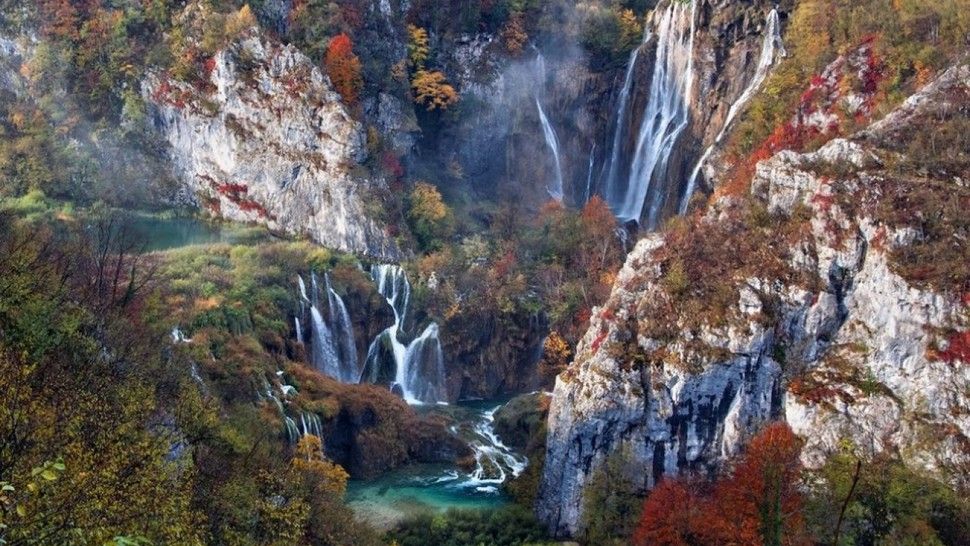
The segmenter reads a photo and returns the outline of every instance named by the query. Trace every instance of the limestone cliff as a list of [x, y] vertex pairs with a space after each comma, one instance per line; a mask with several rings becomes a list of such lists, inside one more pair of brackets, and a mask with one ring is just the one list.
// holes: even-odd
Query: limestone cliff
[[378, 182], [366, 180], [355, 168], [365, 157], [363, 126], [349, 114], [325, 75], [295, 47], [277, 44], [252, 31], [209, 59], [204, 81], [192, 83], [174, 80], [164, 73], [152, 73], [143, 81], [142, 94], [148, 104], [151, 122], [169, 143], [172, 162], [184, 185], [181, 199], [205, 207], [217, 216], [239, 221], [260, 223], [290, 234], [303, 235], [332, 248], [385, 259], [397, 259], [401, 253], [367, 204], [382, 190]]
[[723, 194], [712, 201], [703, 217], [694, 217], [641, 240], [630, 254], [607, 302], [595, 312], [573, 365], [557, 379], [550, 411], [545, 469], [536, 513], [557, 536], [576, 534], [582, 523], [582, 490], [590, 475], [613, 452], [622, 448], [642, 471], [635, 477], [644, 492], [663, 475], [711, 468], [743, 447], [746, 438], [768, 419], [783, 418], [807, 441], [804, 462], [815, 466], [845, 438], [863, 454], [890, 451], [953, 482], [965, 481], [970, 463], [970, 351], [968, 347], [966, 207], [970, 205], [966, 151], [957, 149], [947, 161], [931, 161], [920, 144], [932, 131], [936, 148], [954, 127], [965, 127], [970, 113], [970, 66], [950, 69], [882, 121], [847, 139], [834, 139], [814, 153], [781, 152], [760, 164], [748, 191], [741, 195]]

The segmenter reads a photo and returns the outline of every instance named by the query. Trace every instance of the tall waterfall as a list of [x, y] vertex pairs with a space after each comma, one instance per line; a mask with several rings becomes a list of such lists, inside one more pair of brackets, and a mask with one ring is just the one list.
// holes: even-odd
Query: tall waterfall
[[537, 51], [537, 55], [536, 60], [539, 83], [537, 87], [538, 90], [535, 96], [535, 100], [546, 144], [552, 153], [555, 167], [555, 176], [551, 186], [547, 184], [547, 191], [552, 198], [561, 202], [564, 196], [562, 171], [561, 167], [559, 147], [559, 142], [555, 131], [548, 119], [542, 106], [539, 96], [539, 92], [544, 89], [546, 81], [545, 61], [543, 56]]
[[[615, 116], [615, 124], [610, 159], [607, 165], [605, 184], [605, 197], [609, 203], [614, 203], [616, 198], [618, 198], [620, 170], [620, 158], [621, 146], [628, 122], [628, 114], [630, 93], [632, 88], [634, 71], [641, 47], [637, 47], [631, 53], [621, 90], [617, 100], [617, 110]], [[644, 43], [649, 39], [649, 31], [644, 32]]]
[[[325, 288], [328, 309], [327, 320], [322, 313], [319, 294], [320, 290], [315, 273], [311, 273], [311, 295], [307, 298], [305, 284], [301, 276], [297, 278], [302, 297], [310, 302], [311, 334], [311, 358], [315, 368], [328, 375], [342, 382], [349, 383], [356, 383], [360, 374], [353, 327], [343, 301], [330, 285], [329, 276], [325, 276]], [[297, 334], [302, 336], [302, 330]]]
[[767, 17], [765, 31], [760, 56], [755, 73], [748, 85], [739, 97], [730, 107], [722, 127], [713, 142], [704, 152], [694, 168], [689, 178], [688, 184], [679, 207], [680, 213], [686, 212], [689, 200], [696, 188], [696, 183], [701, 169], [717, 144], [721, 141], [733, 121], [745, 105], [756, 93], [766, 78], [771, 67], [777, 58], [786, 56], [786, 52], [781, 38], [780, 31], [779, 17], [776, 9], [772, 9]]
[[586, 188], [584, 195], [584, 203], [588, 203], [592, 195], [592, 182], [593, 178], [594, 156], [596, 147], [594, 143], [591, 147], [588, 160], [588, 166]]
[[434, 323], [429, 324], [420, 335], [407, 344], [400, 339], [404, 332], [411, 291], [410, 284], [403, 269], [397, 265], [380, 264], [372, 266], [371, 275], [380, 293], [384, 296], [394, 313], [394, 323], [375, 338], [368, 350], [365, 365], [359, 381], [383, 382], [381, 372], [383, 355], [388, 351], [394, 362], [393, 386], [399, 389], [408, 403], [429, 403], [444, 402], [447, 398], [443, 355], [440, 343], [438, 325]]
[[[647, 104], [638, 133], [626, 189], [619, 188], [618, 177], [608, 178], [606, 196], [616, 216], [622, 220], [640, 221], [647, 206], [646, 225], [651, 228], [657, 225], [661, 208], [668, 192], [664, 178], [669, 158], [679, 137], [689, 122], [689, 102], [693, 81], [693, 49], [696, 0], [692, 0], [689, 4], [672, 0], [656, 24], [657, 49]], [[611, 171], [617, 167], [611, 159]], [[632, 61], [627, 73], [634, 68]], [[635, 61], [635, 52], [630, 60]]]

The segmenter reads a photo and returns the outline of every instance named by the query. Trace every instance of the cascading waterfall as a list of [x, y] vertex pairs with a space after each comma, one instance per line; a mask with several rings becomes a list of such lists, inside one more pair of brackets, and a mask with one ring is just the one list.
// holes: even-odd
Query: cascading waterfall
[[[564, 189], [562, 172], [560, 159], [559, 142], [555, 131], [548, 119], [544, 111], [538, 93], [534, 96], [546, 144], [552, 153], [555, 167], [555, 176], [552, 186], [547, 186], [547, 191], [552, 198], [558, 201], [562, 201], [564, 194]], [[539, 82], [538, 89], [544, 89], [546, 80], [545, 62], [543, 56], [537, 51], [537, 55], [536, 59]]]
[[498, 485], [504, 482], [509, 476], [516, 477], [524, 470], [528, 462], [526, 458], [517, 454], [504, 444], [497, 436], [494, 431], [494, 415], [501, 406], [496, 407], [483, 413], [481, 419], [475, 423], [473, 430], [475, 438], [470, 442], [476, 461], [476, 467], [472, 472], [468, 484], [480, 488]]
[[[604, 183], [605, 193], [605, 198], [611, 203], [615, 202], [619, 188], [621, 143], [628, 123], [628, 114], [630, 93], [632, 88], [634, 71], [640, 50], [638, 46], [631, 53], [621, 90], [617, 100], [617, 107], [610, 159], [606, 167], [606, 178]], [[644, 44], [649, 38], [649, 31], [644, 32]]]
[[299, 317], [294, 317], [294, 322], [296, 337], [298, 342], [302, 344], [304, 343], [304, 339], [303, 334], [301, 323]]
[[325, 285], [328, 296], [329, 315], [331, 328], [336, 342], [341, 369], [340, 380], [344, 382], [354, 382], [359, 378], [358, 358], [353, 328], [348, 311], [342, 299], [333, 289], [330, 282], [329, 274], [325, 274]]
[[590, 150], [588, 162], [588, 170], [587, 175], [586, 188], [584, 196], [584, 203], [588, 203], [591, 197], [594, 161], [594, 156], [596, 147], [594, 143]]
[[693, 49], [696, 0], [689, 3], [671, 1], [656, 26], [657, 47], [647, 104], [638, 133], [628, 180], [624, 191], [619, 188], [615, 178], [611, 181], [608, 176], [607, 197], [615, 215], [625, 221], [640, 221], [647, 206], [646, 227], [653, 228], [657, 225], [661, 208], [667, 193], [665, 175], [669, 158], [680, 135], [689, 122], [689, 103], [693, 82]]
[[363, 374], [371, 373], [370, 377], [360, 376], [360, 380], [379, 381], [379, 372], [381, 365], [382, 347], [388, 347], [394, 360], [394, 384], [408, 403], [443, 403], [446, 399], [444, 361], [440, 343], [438, 325], [434, 323], [429, 324], [420, 335], [408, 344], [403, 343], [399, 337], [403, 334], [411, 291], [410, 285], [403, 269], [398, 265], [380, 264], [372, 266], [371, 275], [378, 288], [394, 312], [394, 323], [375, 338], [369, 348]]
[[[298, 277], [301, 296], [309, 301], [312, 332], [311, 337], [311, 356], [314, 366], [322, 372], [344, 383], [357, 383], [360, 373], [352, 324], [343, 301], [330, 285], [329, 276], [325, 276], [325, 287], [327, 299], [329, 323], [325, 318], [320, 309], [319, 287], [315, 273], [311, 273], [311, 293], [308, 299], [302, 277]], [[297, 321], [297, 335], [302, 336], [299, 322]]]
[[322, 438], [322, 426], [320, 417], [315, 413], [305, 411], [300, 414], [300, 425], [299, 430], [301, 436], [312, 435]]
[[786, 52], [781, 38], [780, 31], [779, 15], [776, 9], [772, 9], [767, 18], [764, 38], [756, 71], [750, 82], [739, 97], [730, 107], [722, 127], [711, 145], [707, 147], [691, 173], [686, 189], [679, 207], [679, 211], [682, 215], [687, 209], [689, 200], [696, 188], [697, 179], [701, 169], [717, 144], [721, 141], [732, 122], [744, 106], [756, 93], [766, 78], [771, 67], [777, 58], [786, 56]]

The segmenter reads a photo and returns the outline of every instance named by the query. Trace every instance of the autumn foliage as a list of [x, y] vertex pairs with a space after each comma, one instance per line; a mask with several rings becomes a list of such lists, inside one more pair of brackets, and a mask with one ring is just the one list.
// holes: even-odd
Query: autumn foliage
[[351, 106], [356, 105], [359, 99], [359, 94], [363, 84], [362, 75], [362, 66], [360, 60], [353, 52], [353, 46], [350, 38], [346, 33], [341, 33], [332, 39], [327, 50], [324, 61], [326, 71], [338, 93], [342, 96], [345, 103]]
[[444, 74], [439, 71], [418, 70], [412, 80], [412, 87], [416, 102], [426, 107], [429, 112], [437, 109], [444, 110], [458, 101], [459, 96], [454, 87], [449, 84]]
[[748, 449], [727, 475], [705, 490], [691, 480], [666, 480], [656, 487], [644, 504], [640, 521], [632, 540], [635, 545], [700, 546], [726, 544], [745, 546], [797, 546], [809, 543], [802, 514], [803, 497], [799, 489], [802, 473], [800, 461], [801, 442], [785, 423], [771, 423], [752, 439]]

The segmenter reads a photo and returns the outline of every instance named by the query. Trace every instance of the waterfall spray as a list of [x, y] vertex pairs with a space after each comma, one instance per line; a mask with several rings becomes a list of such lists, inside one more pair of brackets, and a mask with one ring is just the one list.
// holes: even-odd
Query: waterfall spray
[[739, 97], [730, 107], [722, 127], [711, 145], [707, 148], [698, 161], [691, 174], [679, 208], [681, 214], [685, 213], [691, 197], [696, 188], [696, 183], [701, 169], [717, 144], [721, 141], [732, 122], [746, 104], [758, 90], [766, 78], [771, 67], [777, 58], [786, 56], [786, 52], [781, 38], [780, 31], [779, 17], [776, 9], [772, 9], [767, 18], [764, 38], [756, 71], [750, 82]]

